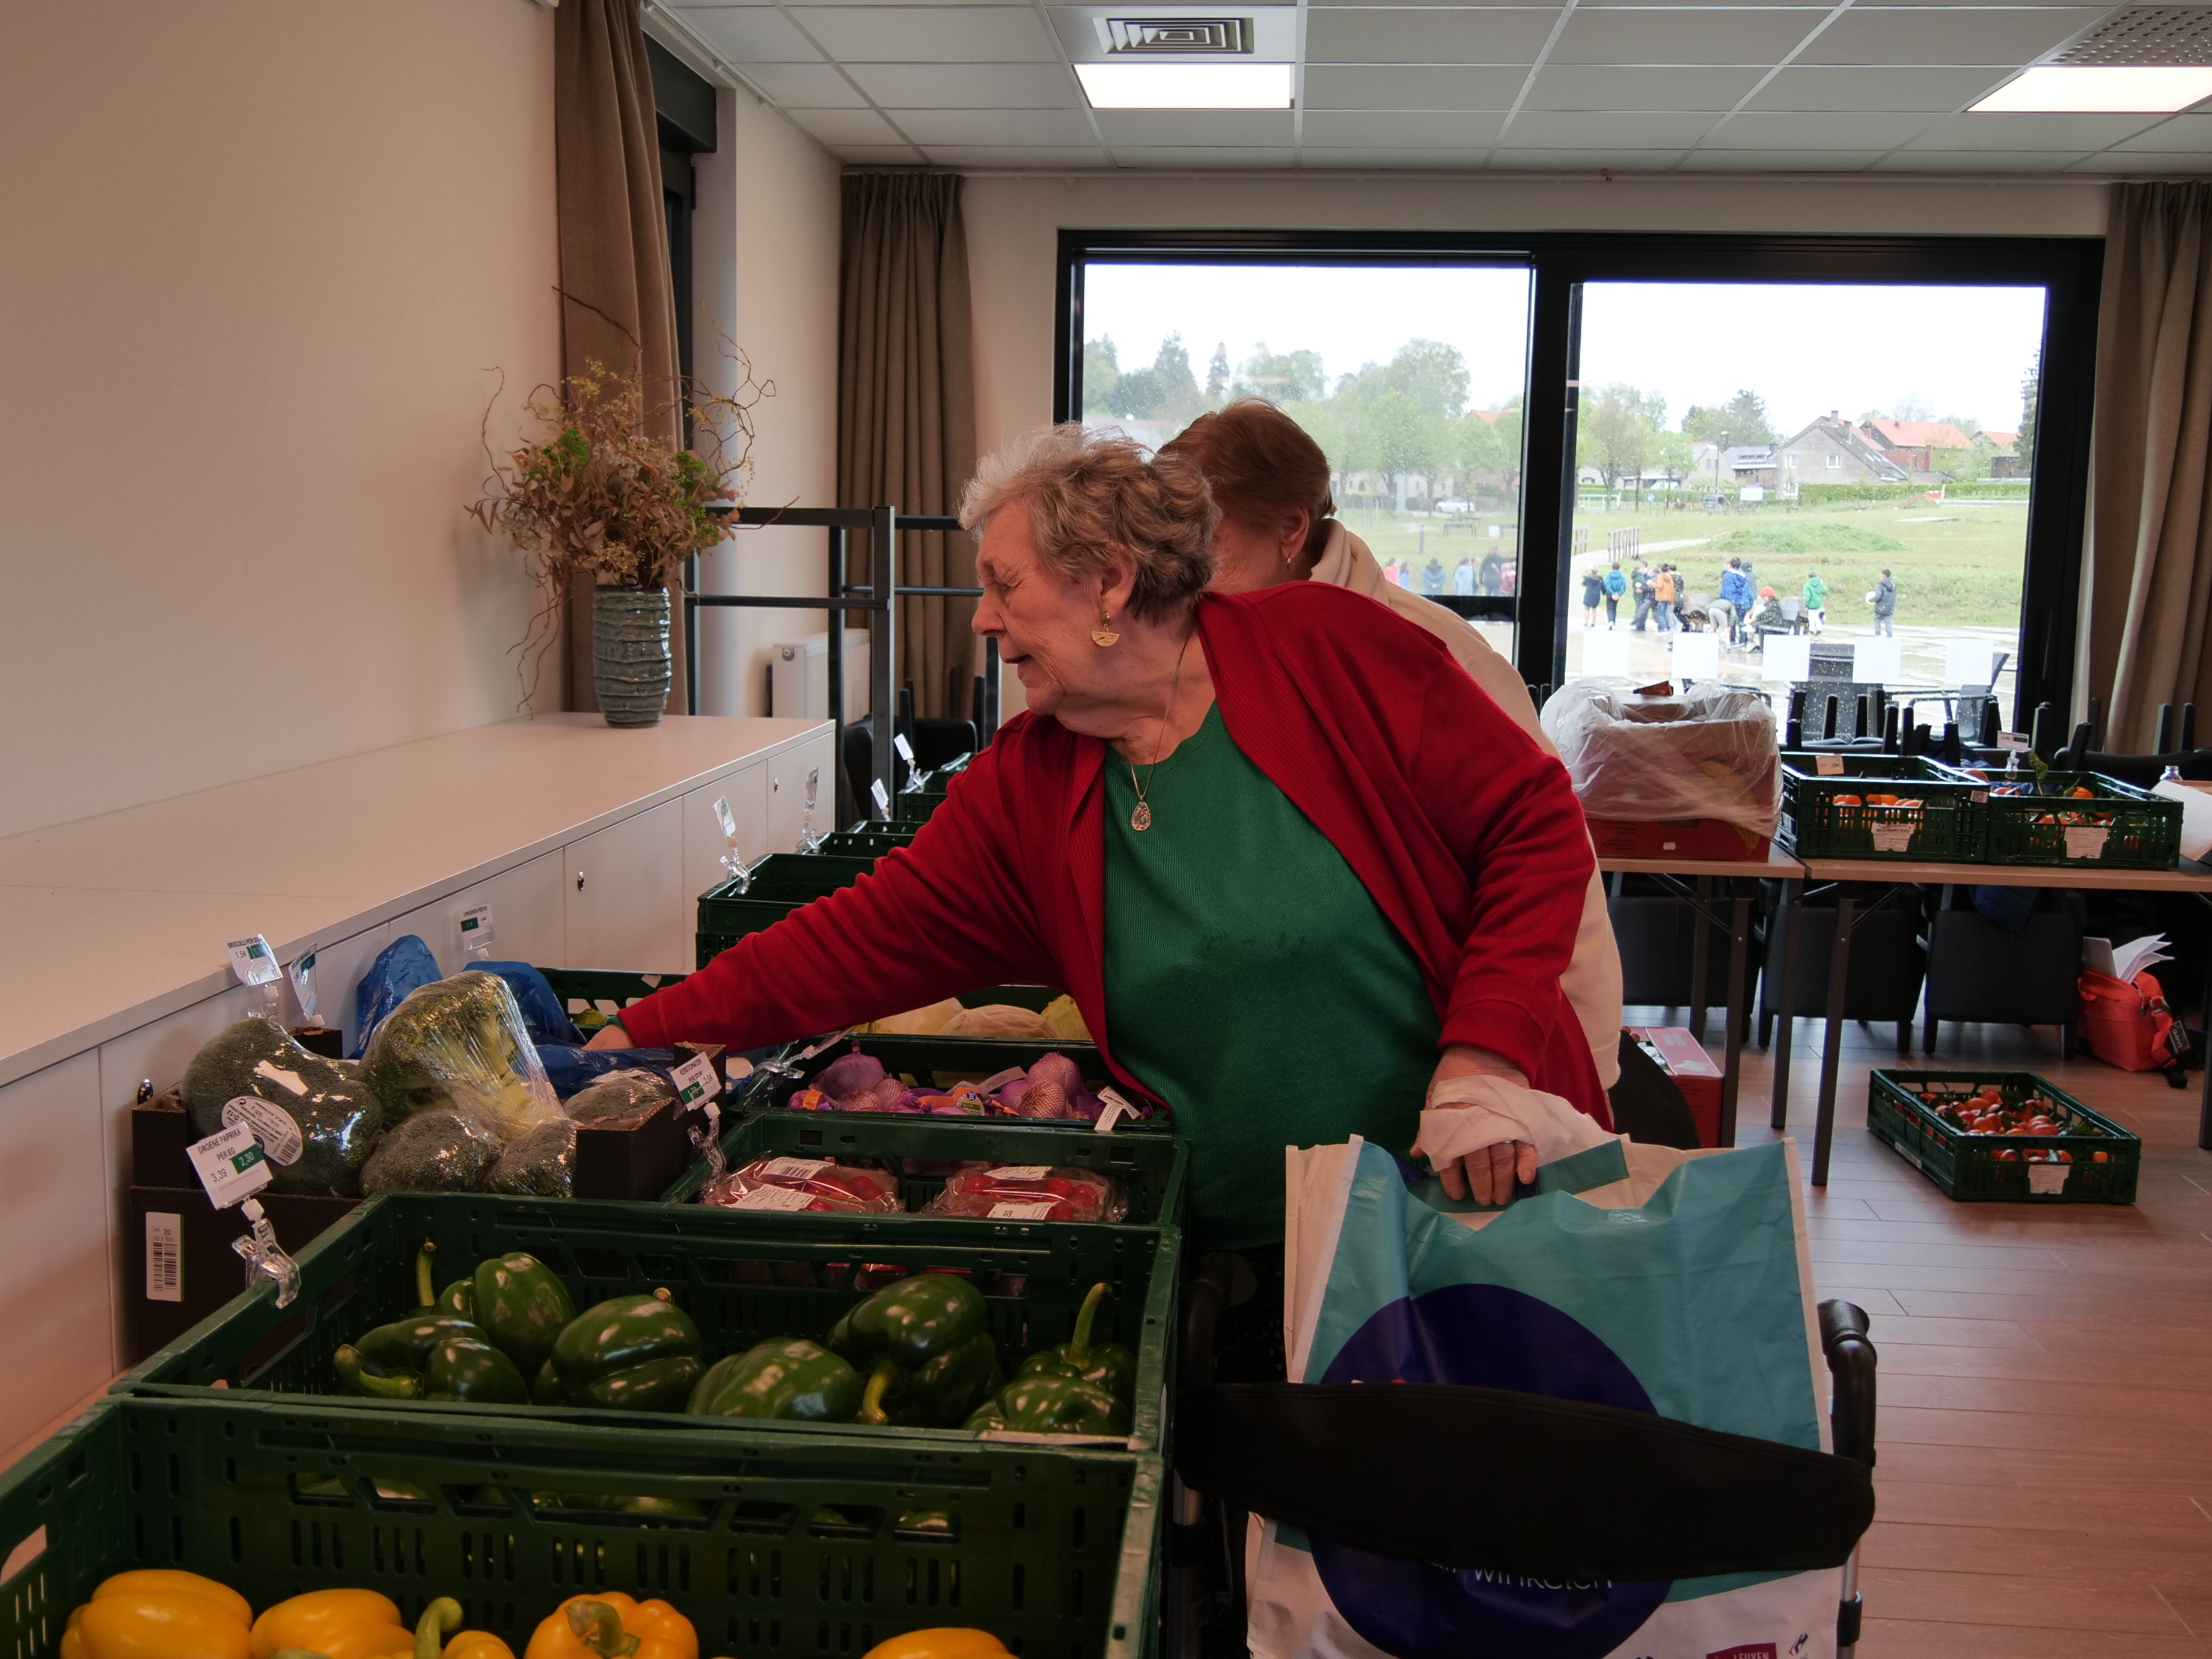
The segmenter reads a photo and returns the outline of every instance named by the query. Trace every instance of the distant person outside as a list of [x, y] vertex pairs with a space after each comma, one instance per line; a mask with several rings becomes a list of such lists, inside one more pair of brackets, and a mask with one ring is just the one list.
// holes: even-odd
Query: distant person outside
[[1431, 557], [1422, 572], [1420, 592], [1425, 597], [1435, 598], [1442, 595], [1445, 588], [1445, 574], [1439, 561]]
[[1462, 558], [1455, 568], [1452, 579], [1452, 592], [1460, 596], [1472, 596], [1475, 592], [1476, 574], [1473, 561]]
[[1480, 591], [1486, 595], [1496, 596], [1504, 592], [1502, 585], [1503, 562], [1498, 551], [1486, 552], [1481, 561], [1479, 572]]
[[1742, 623], [1751, 606], [1753, 594], [1750, 581], [1743, 572], [1740, 559], [1731, 557], [1720, 577], [1718, 599], [1730, 608], [1727, 635], [1729, 644], [1741, 644], [1744, 637]]
[[1597, 567], [1591, 567], [1585, 574], [1583, 580], [1582, 599], [1584, 628], [1595, 628], [1598, 606], [1603, 593], [1603, 578]]
[[1828, 589], [1827, 585], [1814, 571], [1808, 574], [1802, 594], [1808, 631], [1814, 635], [1823, 633], [1825, 626], [1825, 607]]
[[1640, 559], [1635, 564], [1631, 580], [1631, 590], [1635, 601], [1635, 608], [1632, 623], [1632, 631], [1644, 632], [1652, 605], [1652, 574], [1647, 563]]
[[1627, 587], [1626, 578], [1616, 564], [1607, 570], [1602, 580], [1608, 630], [1617, 628], [1617, 604]]
[[1874, 609], [1874, 631], [1875, 635], [1894, 636], [1893, 618], [1897, 603], [1897, 588], [1890, 570], [1886, 567], [1869, 597]]
[[1663, 634], [1673, 632], [1678, 587], [1673, 568], [1670, 564], [1662, 563], [1652, 578], [1653, 601], [1656, 611], [1658, 631]]

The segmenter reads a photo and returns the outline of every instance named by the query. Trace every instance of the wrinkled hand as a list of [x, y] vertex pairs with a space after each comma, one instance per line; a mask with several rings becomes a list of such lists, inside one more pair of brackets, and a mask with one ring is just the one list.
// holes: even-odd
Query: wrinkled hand
[[591, 1037], [586, 1046], [589, 1049], [627, 1048], [635, 1047], [635, 1042], [619, 1022], [613, 1022], [603, 1027]]
[[[1536, 1170], [1536, 1149], [1532, 1143], [1518, 1140], [1492, 1145], [1435, 1169], [1448, 1195], [1456, 1200], [1472, 1195], [1476, 1202], [1487, 1206], [1510, 1202], [1516, 1182], [1533, 1182]], [[1465, 1045], [1447, 1047], [1432, 1076], [1432, 1084], [1472, 1075], [1497, 1075], [1522, 1087], [1528, 1086], [1525, 1075], [1500, 1055]], [[1412, 1150], [1413, 1157], [1423, 1156], [1418, 1141]]]

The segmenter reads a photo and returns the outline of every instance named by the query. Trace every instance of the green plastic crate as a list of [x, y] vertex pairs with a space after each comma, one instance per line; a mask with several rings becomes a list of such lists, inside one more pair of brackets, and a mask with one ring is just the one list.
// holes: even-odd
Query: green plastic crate
[[[1783, 755], [1784, 797], [1777, 842], [1800, 858], [1948, 862], [1978, 862], [1982, 853], [1986, 788], [1922, 758], [1881, 754], [1825, 754], [1786, 750]], [[1918, 803], [1911, 807], [1840, 803], [1840, 796], [1865, 794], [1869, 784], [1895, 784], [1880, 792], [1905, 795]]]
[[689, 975], [677, 973], [643, 973], [614, 970], [547, 968], [539, 969], [573, 1022], [587, 1035], [616, 1019], [624, 1009], [661, 988], [680, 982]]
[[872, 869], [874, 856], [836, 856], [819, 853], [775, 854], [762, 860], [742, 884], [736, 878], [716, 884], [697, 900], [696, 965], [702, 968], [739, 938], [769, 927], [804, 904], [848, 885]]
[[[1174, 1227], [735, 1211], [694, 1205], [535, 1200], [471, 1194], [385, 1193], [363, 1204], [299, 1255], [301, 1294], [289, 1309], [276, 1308], [275, 1284], [262, 1281], [117, 1382], [118, 1392], [171, 1384], [252, 1400], [319, 1395], [352, 1408], [416, 1414], [512, 1414], [510, 1407], [366, 1401], [339, 1394], [331, 1359], [338, 1346], [415, 1309], [413, 1261], [425, 1238], [435, 1241], [441, 1286], [498, 1254], [527, 1250], [562, 1276], [580, 1311], [605, 1298], [667, 1289], [698, 1326], [708, 1362], [775, 1336], [822, 1337], [850, 1305], [904, 1273], [944, 1268], [968, 1273], [987, 1297], [988, 1327], [1009, 1374], [1026, 1355], [1068, 1339], [1083, 1296], [1101, 1279], [1113, 1286], [1095, 1322], [1097, 1337], [1129, 1346], [1139, 1361], [1129, 1449], [1158, 1448], [1170, 1375], [1181, 1236]], [[702, 1422], [678, 1415], [549, 1407], [549, 1418], [653, 1434]], [[869, 1429], [866, 1434], [951, 1449], [977, 1443], [960, 1430]], [[860, 1433], [847, 1426], [776, 1422], [769, 1431], [806, 1436]]]
[[[959, 1624], [989, 1629], [1027, 1659], [1146, 1659], [1157, 1627], [1162, 1465], [1148, 1455], [1006, 1445], [847, 1444], [741, 1429], [649, 1434], [521, 1419], [331, 1411], [313, 1401], [243, 1402], [211, 1398], [111, 1398], [0, 1475], [0, 1547], [17, 1565], [0, 1590], [0, 1638], [14, 1659], [53, 1659], [69, 1613], [112, 1573], [142, 1568], [183, 1568], [229, 1583], [258, 1611], [295, 1593], [343, 1586], [382, 1590], [411, 1626], [432, 1596], [456, 1597], [471, 1628], [493, 1631], [520, 1654], [538, 1622], [570, 1595], [611, 1591], [667, 1600], [698, 1628], [702, 1653], [757, 1659], [857, 1659], [878, 1642], [912, 1629]], [[684, 1500], [696, 1518], [644, 1520], [608, 1507], [540, 1507], [532, 1494], [605, 1492]]]
[[815, 852], [823, 855], [876, 859], [886, 852], [910, 844], [918, 825], [899, 827], [879, 823], [827, 836]]
[[[2183, 804], [2121, 781], [2093, 773], [2047, 771], [2040, 781], [2028, 775], [2015, 778], [2001, 774], [1988, 777], [1962, 770], [1954, 774], [1989, 788], [1984, 861], [1993, 865], [2047, 866], [2135, 869], [2172, 869], [2179, 858]], [[2065, 793], [2078, 786], [2094, 792], [2087, 799]]]
[[[720, 1144], [724, 1162], [730, 1169], [771, 1157], [832, 1158], [842, 1162], [895, 1160], [902, 1203], [915, 1213], [943, 1188], [947, 1173], [905, 1170], [905, 1160], [939, 1164], [983, 1161], [996, 1164], [1075, 1166], [1113, 1178], [1128, 1206], [1123, 1222], [1139, 1225], [1181, 1225], [1188, 1182], [1188, 1146], [1172, 1135], [1104, 1133], [1011, 1119], [963, 1121], [901, 1115], [799, 1112], [770, 1109], [750, 1113], [725, 1132]], [[665, 1195], [669, 1202], [690, 1202], [714, 1172], [702, 1158]]]
[[[2031, 1072], [1909, 1071], [1877, 1069], [1869, 1075], [1869, 1127], [1954, 1200], [2057, 1203], [2132, 1204], [2135, 1200], [2141, 1160], [2140, 1138]], [[2102, 1132], [2039, 1136], [1970, 1133], [1945, 1121], [1920, 1097], [1932, 1093], [1942, 1100], [1965, 1098], [1988, 1085], [1996, 1085], [2008, 1104], [2039, 1094], [2079, 1121]], [[2028, 1152], [2069, 1152], [2074, 1161], [2057, 1166], [2028, 1163]]]

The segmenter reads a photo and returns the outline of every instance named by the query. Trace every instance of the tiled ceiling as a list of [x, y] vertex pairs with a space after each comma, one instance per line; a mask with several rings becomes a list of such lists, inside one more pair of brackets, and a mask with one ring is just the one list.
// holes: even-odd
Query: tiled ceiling
[[[840, 157], [856, 164], [1030, 168], [1261, 168], [2158, 173], [2212, 173], [2212, 115], [1969, 114], [1967, 107], [2027, 64], [2049, 58], [2124, 9], [2063, 5], [1666, 3], [1577, 0], [1561, 5], [1355, 3], [1063, 6], [1031, 0], [890, 4], [831, 0], [653, 1], [652, 11], [688, 33]], [[1071, 65], [1100, 55], [1096, 20], [1106, 16], [1255, 16], [1264, 38], [1295, 43], [1297, 106], [1291, 112], [1092, 111]]]

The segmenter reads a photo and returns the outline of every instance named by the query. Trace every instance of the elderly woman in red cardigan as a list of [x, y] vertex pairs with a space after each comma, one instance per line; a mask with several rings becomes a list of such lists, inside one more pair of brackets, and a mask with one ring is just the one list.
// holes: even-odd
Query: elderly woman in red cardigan
[[1192, 1227], [1201, 1249], [1262, 1248], [1283, 1237], [1283, 1147], [1366, 1137], [1398, 1152], [1422, 1139], [1450, 1193], [1498, 1202], [1533, 1174], [1540, 1147], [1583, 1145], [1608, 1115], [1589, 1045], [1561, 990], [1594, 859], [1565, 771], [1474, 685], [1438, 641], [1365, 596], [1310, 581], [1233, 595], [1207, 593], [1215, 511], [1200, 473], [1171, 456], [1149, 460], [1133, 441], [1067, 425], [1042, 431], [985, 462], [963, 501], [963, 522], [980, 532], [977, 632], [994, 637], [1025, 687], [1029, 704], [968, 767], [915, 840], [854, 884], [742, 940], [692, 977], [634, 1005], [600, 1044], [708, 1040], [744, 1048], [835, 1028], [993, 983], [1042, 981], [1073, 994], [1115, 1078], [1166, 1103], [1193, 1150]]

